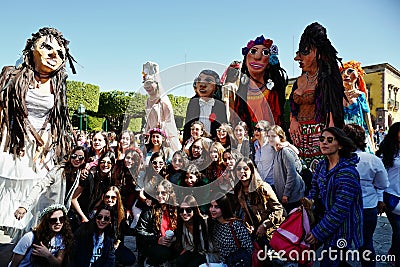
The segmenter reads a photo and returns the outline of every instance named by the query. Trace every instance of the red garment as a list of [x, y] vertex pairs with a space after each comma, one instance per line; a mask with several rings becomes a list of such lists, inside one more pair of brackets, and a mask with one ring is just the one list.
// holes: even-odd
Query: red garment
[[164, 236], [166, 231], [171, 229], [171, 222], [168, 211], [167, 209], [163, 211], [163, 213], [161, 221], [161, 235]]

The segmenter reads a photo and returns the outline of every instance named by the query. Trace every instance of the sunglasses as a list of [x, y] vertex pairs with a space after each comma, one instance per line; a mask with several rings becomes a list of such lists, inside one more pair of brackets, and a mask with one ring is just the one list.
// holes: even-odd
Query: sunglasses
[[81, 161], [85, 159], [85, 157], [80, 155], [79, 156], [76, 154], [71, 154], [70, 157], [72, 159], [77, 159], [77, 157], [79, 161]]
[[243, 171], [241, 170], [248, 171], [249, 169], [249, 167], [247, 166], [237, 166], [236, 169], [238, 171]]
[[306, 56], [310, 54], [311, 51], [309, 50], [300, 50], [302, 51], [299, 50], [295, 53], [297, 54], [301, 54], [302, 56]]
[[331, 137], [319, 136], [319, 140], [320, 142], [324, 142], [325, 140], [326, 139], [328, 143], [333, 143], [334, 140], [336, 140], [335, 137]]
[[50, 218], [49, 221], [50, 224], [53, 225], [57, 223], [63, 224], [65, 221], [65, 216], [61, 216], [61, 217]]
[[185, 213], [188, 214], [193, 212], [193, 208], [189, 207], [187, 208], [179, 208], [179, 213], [181, 214]]
[[106, 216], [98, 215], [97, 214], [96, 219], [100, 221], [103, 220], [106, 222], [110, 221], [111, 217], [110, 219], [110, 216]]
[[264, 129], [256, 127], [255, 126], [254, 131], [256, 131], [260, 132], [264, 131]]
[[349, 76], [354, 72], [356, 71], [352, 68], [348, 68], [346, 69], [340, 73], [345, 74], [348, 76]]
[[117, 197], [116, 196], [106, 195], [103, 197], [106, 199], [116, 200]]

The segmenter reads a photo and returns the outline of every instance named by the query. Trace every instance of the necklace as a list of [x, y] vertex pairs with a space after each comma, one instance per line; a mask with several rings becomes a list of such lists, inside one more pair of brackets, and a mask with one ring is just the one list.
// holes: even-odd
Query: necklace
[[317, 72], [313, 75], [310, 76], [308, 72], [306, 72], [306, 76], [307, 84], [311, 84], [315, 82], [317, 80], [318, 76], [318, 72]]

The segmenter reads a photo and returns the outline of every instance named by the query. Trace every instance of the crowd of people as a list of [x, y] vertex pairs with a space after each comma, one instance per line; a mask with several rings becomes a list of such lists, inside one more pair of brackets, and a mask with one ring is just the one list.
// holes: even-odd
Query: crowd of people
[[[379, 214], [386, 212], [393, 231], [390, 253], [396, 256], [395, 264], [399, 267], [400, 253], [400, 174], [400, 123], [393, 123], [375, 155], [374, 136], [361, 65], [353, 60], [342, 65], [323, 25], [312, 23], [303, 31], [296, 57], [303, 74], [296, 80], [289, 98], [291, 119], [285, 120], [284, 109], [287, 77], [278, 60], [278, 48], [271, 39], [260, 36], [242, 48], [243, 62], [233, 62], [221, 78], [214, 70], [202, 70], [192, 83], [195, 94], [189, 101], [181, 139], [175, 124], [171, 103], [163, 94], [157, 63], [147, 62], [143, 67], [143, 83], [147, 93], [145, 133], [137, 139], [132, 131], [124, 130], [118, 134], [99, 131], [88, 134], [79, 131], [75, 139], [63, 134], [69, 131], [70, 121], [65, 113], [65, 69], [66, 59], [73, 66], [67, 40], [56, 29], [44, 28], [30, 38], [24, 51], [25, 62], [20, 66], [4, 68], [0, 78], [2, 117], [1, 125], [0, 180], [0, 203], [15, 215], [1, 213], [0, 225], [18, 241], [9, 266], [129, 266], [136, 263], [140, 266], [207, 266], [212, 263], [216, 266], [235, 266], [239, 260], [243, 266], [251, 266], [252, 255], [256, 248], [268, 246], [273, 234], [298, 206], [303, 206], [316, 220], [303, 242], [328, 250], [333, 249], [339, 254], [352, 248], [372, 252], [362, 260], [362, 266], [374, 266], [375, 253], [372, 239]], [[324, 257], [321, 266], [345, 266], [345, 258]], [[136, 236], [137, 254], [124, 244], [125, 236]], [[267, 258], [261, 264], [272, 267], [277, 263]], [[313, 178], [306, 179], [305, 173], [311, 173]], [[346, 245], [339, 244], [339, 240], [346, 240]]]

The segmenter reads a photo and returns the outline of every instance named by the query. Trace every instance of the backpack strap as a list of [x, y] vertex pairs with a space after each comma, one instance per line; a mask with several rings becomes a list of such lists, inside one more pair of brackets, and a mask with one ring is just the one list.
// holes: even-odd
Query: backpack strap
[[232, 218], [229, 222], [229, 227], [230, 225], [231, 232], [234, 238], [236, 246], [239, 248], [241, 248], [240, 242], [239, 241], [235, 233], [233, 226], [233, 221], [236, 221], [233, 219]]

